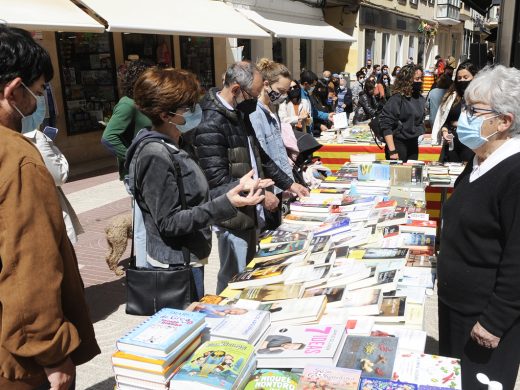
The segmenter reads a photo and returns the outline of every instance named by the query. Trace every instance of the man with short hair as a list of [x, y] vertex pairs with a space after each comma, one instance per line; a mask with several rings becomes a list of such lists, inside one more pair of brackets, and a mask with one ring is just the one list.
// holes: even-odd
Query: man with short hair
[[[215, 88], [210, 89], [201, 102], [203, 117], [201, 123], [191, 134], [196, 155], [209, 183], [211, 196], [219, 196], [238, 184], [238, 180], [253, 169], [255, 178], [271, 178], [277, 187], [294, 192], [299, 196], [308, 196], [308, 190], [285, 174], [265, 152], [261, 147], [249, 120], [249, 114], [256, 110], [258, 97], [263, 87], [263, 78], [254, 64], [244, 61], [235, 63], [227, 69], [222, 90]], [[265, 220], [263, 208], [272, 211], [277, 209], [279, 201], [270, 187], [265, 191], [265, 200], [263, 204], [240, 208], [237, 216], [215, 227], [218, 239], [219, 254], [221, 267], [219, 271], [217, 285], [217, 294], [223, 291], [231, 277], [243, 270], [256, 252], [258, 232]]]
[[43, 96], [44, 86], [54, 75], [49, 54], [32, 39], [27, 31], [0, 25], [0, 131], [2, 140], [0, 147], [0, 288], [0, 389], [20, 390], [35, 389], [69, 390], [74, 388], [75, 367], [88, 361], [100, 353], [84, 295], [84, 290], [74, 250], [68, 238], [54, 181], [46, 167], [39, 152], [29, 139], [20, 134], [22, 122], [30, 120], [33, 113], [45, 103]]

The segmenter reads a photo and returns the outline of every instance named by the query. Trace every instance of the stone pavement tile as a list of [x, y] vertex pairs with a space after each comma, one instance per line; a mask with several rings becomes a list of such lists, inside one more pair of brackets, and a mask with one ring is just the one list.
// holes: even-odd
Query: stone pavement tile
[[112, 172], [101, 175], [94, 176], [79, 180], [73, 180], [66, 183], [62, 186], [62, 188], [65, 194], [68, 194], [82, 190], [87, 189], [96, 185], [102, 184], [111, 181], [119, 180], [119, 174], [116, 172]]

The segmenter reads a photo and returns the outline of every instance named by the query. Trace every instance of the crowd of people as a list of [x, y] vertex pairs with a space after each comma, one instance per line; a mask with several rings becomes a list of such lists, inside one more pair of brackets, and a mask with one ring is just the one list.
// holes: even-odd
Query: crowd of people
[[[434, 135], [448, 146], [442, 158], [468, 162], [444, 211], [438, 267], [440, 354], [461, 358], [464, 388], [476, 388], [474, 374], [480, 370], [509, 389], [513, 388], [520, 361], [520, 294], [519, 285], [520, 183], [520, 70], [498, 66], [478, 71], [469, 63], [459, 64], [452, 81], [448, 66], [438, 67], [436, 86], [425, 100], [422, 89], [423, 70], [412, 62], [393, 70], [367, 61], [351, 87], [346, 75], [324, 71], [322, 79], [307, 69], [296, 80], [285, 65], [263, 58], [256, 64], [244, 61], [230, 65], [223, 76], [223, 85], [202, 95], [198, 78], [188, 70], [156, 67], [140, 61], [130, 65], [124, 81], [124, 92], [101, 140], [118, 158], [121, 176], [134, 200], [136, 269], [167, 269], [189, 262], [197, 299], [204, 295], [204, 266], [211, 250], [211, 229], [217, 234], [220, 263], [216, 293], [222, 292], [233, 275], [243, 270], [255, 254], [260, 231], [280, 225], [282, 193], [287, 192], [303, 198], [310, 191], [294, 177], [286, 140], [297, 132], [316, 135], [332, 125], [334, 113], [347, 113], [354, 123], [366, 121], [378, 114], [386, 145], [387, 159], [418, 159], [418, 138], [425, 132], [424, 117], [428, 100]], [[74, 390], [75, 366], [87, 362], [99, 353], [71, 240], [75, 239], [67, 223], [68, 212], [60, 200], [60, 186], [66, 178], [66, 163], [47, 135], [40, 133], [43, 90], [54, 74], [49, 54], [25, 31], [0, 25], [0, 131], [4, 139], [0, 147], [0, 307], [0, 388]], [[80, 227], [69, 221], [76, 233]]]

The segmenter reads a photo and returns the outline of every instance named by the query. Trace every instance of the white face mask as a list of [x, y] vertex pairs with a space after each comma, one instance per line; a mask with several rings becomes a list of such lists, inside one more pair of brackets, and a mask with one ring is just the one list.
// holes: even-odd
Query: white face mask
[[13, 104], [13, 108], [19, 113], [22, 118], [22, 133], [26, 133], [34, 130], [39, 128], [45, 118], [46, 110], [46, 104], [45, 97], [35, 95], [22, 81], [22, 85], [32, 96], [36, 102], [36, 109], [32, 113], [28, 115], [24, 115], [21, 111], [17, 106]]

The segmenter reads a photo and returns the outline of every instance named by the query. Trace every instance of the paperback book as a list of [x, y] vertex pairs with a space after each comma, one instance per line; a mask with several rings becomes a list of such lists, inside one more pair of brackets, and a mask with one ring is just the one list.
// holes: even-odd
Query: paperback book
[[303, 372], [298, 385], [297, 390], [325, 389], [338, 390], [357, 390], [360, 382], [361, 371], [352, 369], [332, 367], [312, 365], [306, 367]]
[[403, 382], [399, 382], [386, 379], [370, 378], [361, 378], [359, 389], [362, 390], [419, 390], [418, 385], [410, 383]]
[[266, 286], [249, 288], [244, 289], [240, 294], [239, 298], [244, 299], [260, 301], [268, 301], [288, 299], [295, 298], [299, 297], [302, 285], [300, 284], [293, 284], [289, 285], [279, 284], [275, 284]]
[[290, 390], [295, 390], [298, 384], [300, 378], [299, 374], [286, 371], [271, 369], [257, 369], [250, 378], [244, 390], [279, 390], [283, 389]]
[[343, 343], [346, 336], [344, 326], [338, 325], [280, 325], [273, 326], [267, 331], [265, 336], [257, 345], [256, 351], [259, 368], [303, 368], [310, 364], [318, 364], [331, 365], [335, 366], [341, 351], [340, 347]]
[[282, 264], [273, 266], [254, 268], [256, 269], [247, 269], [237, 274], [231, 278], [227, 286], [232, 289], [239, 289], [283, 282], [287, 276], [285, 273], [290, 265], [288, 264]]
[[338, 362], [338, 367], [342, 367], [361, 370], [361, 377], [372, 377], [386, 379], [392, 379], [394, 362], [397, 351], [398, 340], [396, 338], [386, 337], [356, 336], [348, 336]]
[[170, 383], [171, 390], [184, 390], [188, 388], [207, 389], [224, 389], [229, 390], [237, 388], [241, 383], [248, 379], [254, 368], [254, 350], [253, 346], [243, 341], [231, 340], [217, 340], [213, 341], [208, 341], [201, 345], [185, 363], [181, 366], [179, 370], [173, 377]]
[[270, 313], [262, 310], [250, 310], [243, 308], [225, 305], [214, 305], [197, 302], [190, 304], [187, 310], [207, 315], [205, 319], [212, 340], [221, 338], [241, 340], [254, 344], [263, 333], [269, 327], [270, 321]]
[[204, 314], [196, 313], [176, 309], [164, 308], [146, 320], [123, 337], [117, 340], [116, 344], [118, 350], [125, 352], [163, 358], [167, 356], [174, 349], [188, 336], [201, 328], [204, 323]]

